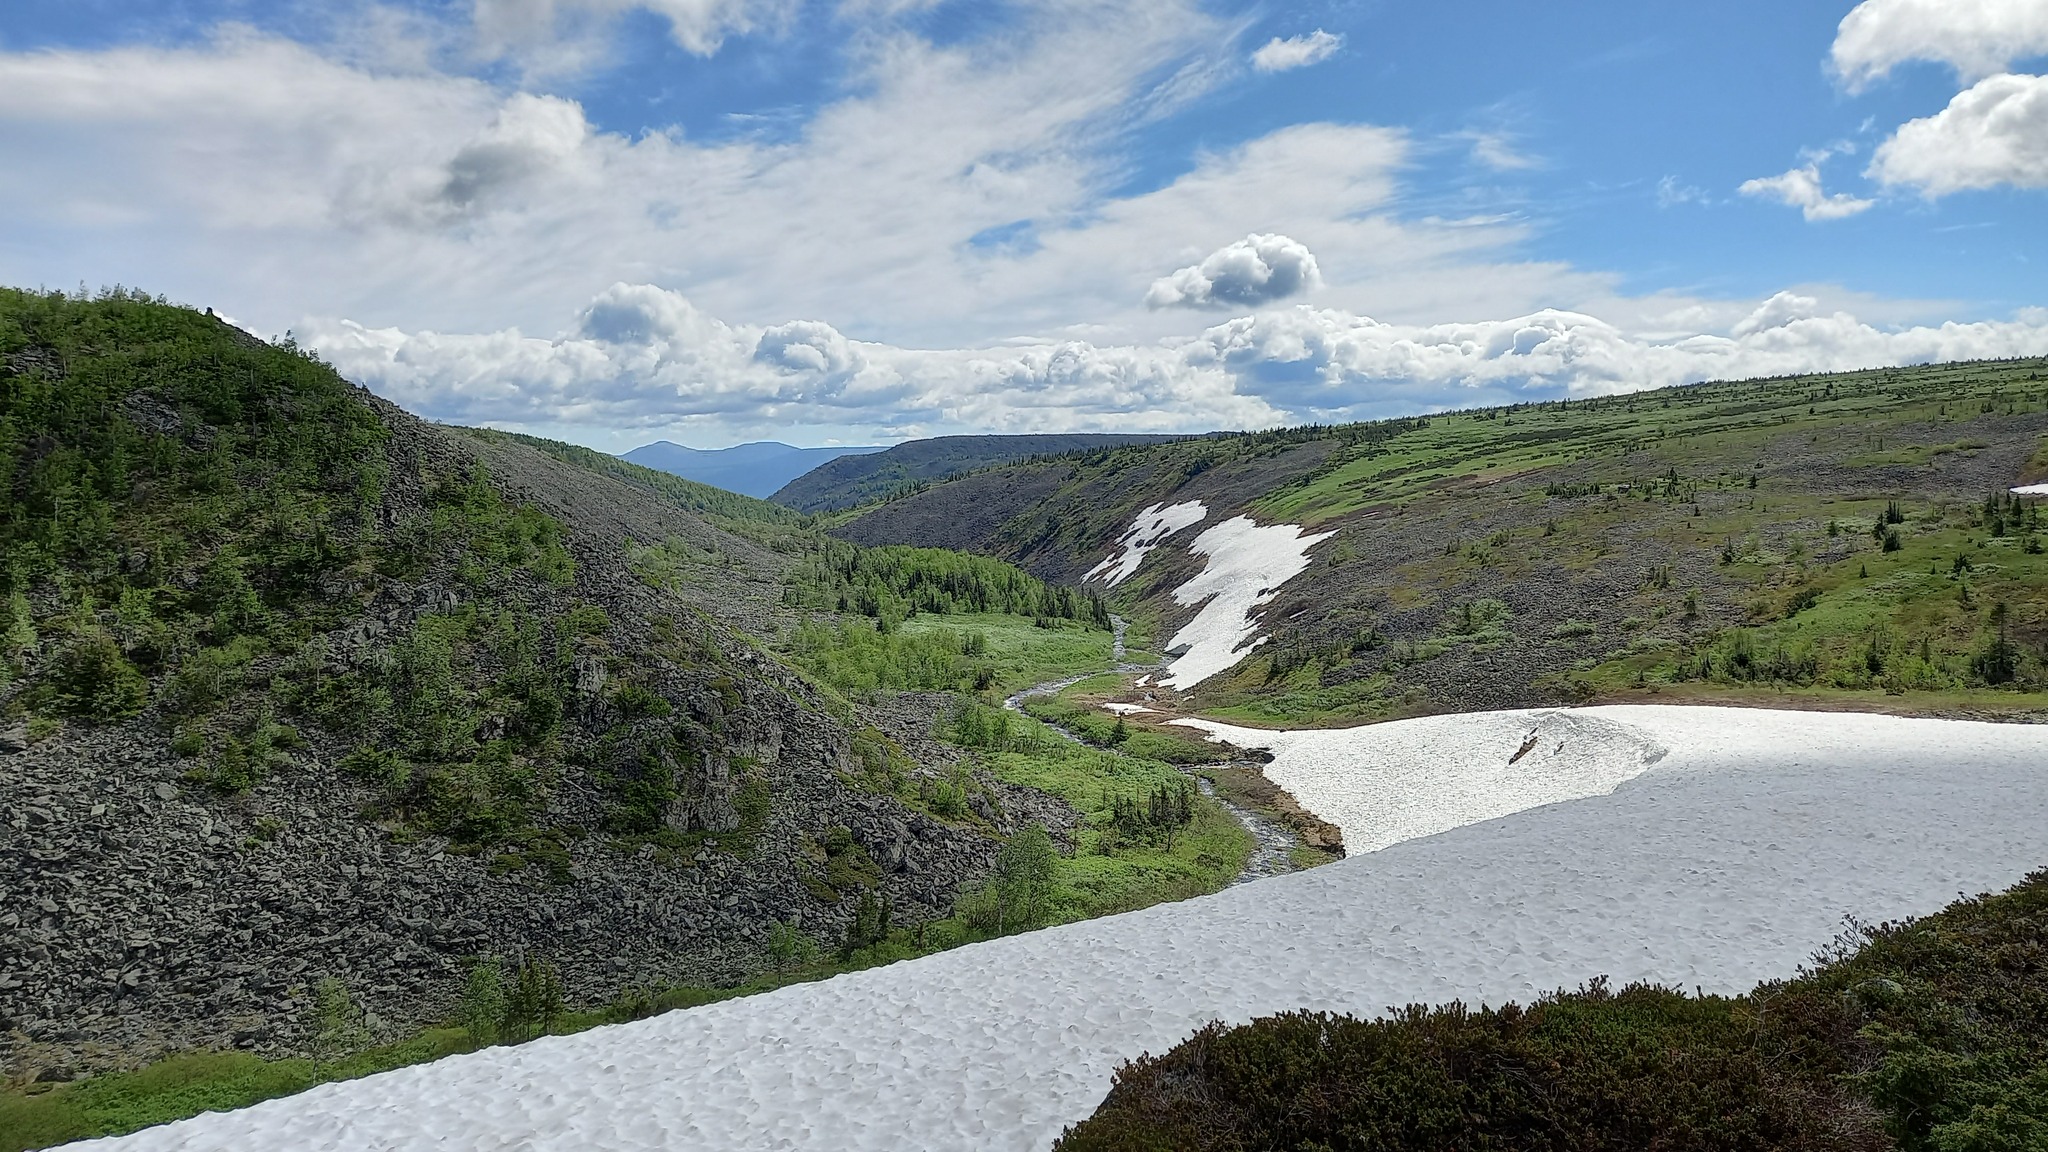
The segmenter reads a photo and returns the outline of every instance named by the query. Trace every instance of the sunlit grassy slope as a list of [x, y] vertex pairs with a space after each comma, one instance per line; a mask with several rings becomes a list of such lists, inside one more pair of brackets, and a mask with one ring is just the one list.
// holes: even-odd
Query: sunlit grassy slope
[[[951, 543], [1015, 560], [1041, 574], [1078, 582], [1143, 508], [1157, 502], [1203, 501], [1210, 526], [1236, 513], [1337, 534], [1312, 551], [1312, 566], [1260, 611], [1264, 642], [1232, 671], [1205, 683], [1186, 702], [1216, 715], [1266, 723], [1340, 723], [1436, 711], [1624, 698], [1788, 699], [1897, 710], [2023, 712], [2048, 708], [2048, 532], [2036, 499], [2010, 499], [2008, 488], [2048, 478], [2048, 362], [2032, 359], [1728, 383], [1122, 449], [966, 478], [872, 511], [840, 530], [858, 539]], [[1113, 605], [1166, 643], [1194, 611], [1171, 595], [1201, 567], [1182, 547], [1166, 547], [1114, 591]]]

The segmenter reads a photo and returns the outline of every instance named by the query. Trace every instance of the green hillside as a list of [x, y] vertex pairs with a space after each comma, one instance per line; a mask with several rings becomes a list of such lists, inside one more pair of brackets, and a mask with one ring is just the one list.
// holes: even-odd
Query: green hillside
[[1004, 693], [1112, 666], [1110, 619], [1100, 598], [983, 556], [908, 547], [863, 548], [825, 535], [805, 516], [548, 440], [425, 424], [343, 380], [314, 356], [139, 293], [3, 293], [0, 310], [0, 813], [7, 814], [0, 927], [0, 1149], [115, 1132], [475, 1047], [618, 1021], [1058, 922], [1216, 890], [1238, 873], [1252, 838], [1164, 760], [1074, 743], [998, 706]]
[[[1231, 673], [1200, 686], [1190, 703], [1215, 714], [1278, 722], [1382, 718], [1419, 712], [1602, 699], [1781, 699], [1927, 711], [2034, 711], [2048, 705], [2048, 568], [2039, 500], [2014, 499], [2007, 489], [2048, 476], [2048, 378], [2041, 360], [1928, 367], [1675, 388], [1637, 394], [1125, 448], [968, 476], [875, 508], [838, 530], [851, 540], [967, 547], [1018, 562], [1045, 577], [1077, 582], [1146, 505], [1201, 499], [1213, 524], [1233, 514], [1339, 532], [1264, 612], [1269, 640]], [[1160, 549], [1112, 598], [1168, 635], [1192, 614], [1169, 594], [1198, 569], [1181, 548]]]
[[462, 433], [482, 439], [500, 438], [534, 448], [563, 461], [655, 493], [683, 509], [712, 517], [728, 528], [743, 531], [742, 524], [788, 525], [802, 522], [802, 515], [777, 503], [745, 496], [577, 445], [522, 434], [495, 430], [464, 428]]
[[868, 502], [909, 493], [951, 476], [1013, 462], [1131, 444], [1149, 444], [1173, 441], [1181, 437], [1139, 434], [1025, 434], [1017, 435], [951, 436], [909, 441], [880, 452], [844, 456], [828, 461], [785, 485], [771, 497], [775, 502], [806, 512], [832, 512], [853, 508]]

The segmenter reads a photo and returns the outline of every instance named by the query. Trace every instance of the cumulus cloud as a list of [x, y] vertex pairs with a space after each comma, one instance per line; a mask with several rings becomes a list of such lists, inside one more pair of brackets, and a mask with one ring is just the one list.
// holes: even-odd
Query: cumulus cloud
[[1327, 59], [1338, 51], [1343, 43], [1343, 37], [1317, 28], [1311, 33], [1283, 39], [1276, 37], [1252, 53], [1251, 62], [1256, 70], [1270, 73], [1296, 69], [1313, 65]]
[[1186, 267], [1153, 282], [1144, 299], [1147, 306], [1155, 309], [1177, 307], [1200, 308], [1259, 307], [1315, 288], [1322, 282], [1315, 256], [1306, 246], [1284, 235], [1254, 233], [1211, 254], [1199, 264]]
[[1024, 431], [1102, 427], [1173, 431], [1187, 425], [1190, 412], [1228, 426], [1262, 426], [1281, 420], [1283, 413], [1252, 396], [1236, 395], [1222, 370], [1192, 367], [1170, 348], [1100, 347], [1073, 340], [985, 349], [919, 350], [847, 339], [829, 323], [801, 320], [766, 327], [727, 323], [703, 312], [682, 295], [651, 286], [618, 284], [604, 291], [583, 310], [571, 334], [553, 340], [527, 336], [515, 329], [469, 336], [375, 328], [346, 322], [314, 324], [305, 339], [345, 373], [409, 408], [438, 419], [498, 425], [572, 424], [617, 429], [711, 425], [732, 428], [801, 424], [827, 428], [864, 427], [883, 433], [938, 426]]
[[1908, 186], [1931, 198], [1961, 191], [2007, 185], [2033, 188], [2048, 187], [2048, 77], [2006, 74], [1987, 77], [1956, 96], [1940, 113], [1903, 124], [1875, 153], [1868, 174], [1888, 185]]
[[489, 201], [498, 192], [515, 187], [535, 177], [566, 168], [574, 162], [590, 133], [579, 104], [562, 99], [521, 93], [513, 95], [499, 110], [493, 122], [449, 159], [441, 197], [455, 209], [467, 209]]
[[416, 411], [441, 419], [505, 426], [581, 424], [609, 429], [717, 427], [737, 436], [767, 427], [861, 428], [879, 436], [968, 428], [1026, 431], [1127, 429], [1193, 431], [1310, 420], [1355, 419], [1475, 404], [1613, 393], [1688, 382], [2048, 353], [2048, 310], [2030, 310], [2008, 321], [1883, 329], [1789, 291], [1760, 302], [1724, 331], [1652, 339], [1583, 313], [1549, 309], [1507, 320], [1399, 326], [1341, 310], [1296, 306], [1234, 318], [1191, 337], [1142, 346], [1052, 340], [998, 348], [924, 350], [853, 340], [822, 321], [795, 321], [766, 327], [728, 323], [708, 315], [679, 294], [647, 285], [618, 284], [584, 307], [569, 335], [545, 340], [511, 330], [473, 335], [414, 333], [345, 323], [317, 326], [307, 340], [348, 375]]
[[1819, 170], [1819, 161], [1815, 160], [1776, 176], [1752, 179], [1742, 184], [1738, 190], [1742, 195], [1773, 200], [1789, 206], [1800, 208], [1807, 221], [1835, 220], [1858, 214], [1874, 206], [1874, 201], [1839, 193], [1831, 196], [1824, 191]]
[[1303, 307], [1236, 320], [1213, 328], [1181, 351], [1189, 366], [1222, 366], [1239, 380], [1239, 387], [1300, 418], [1337, 419], [1467, 404], [1622, 392], [1715, 379], [1748, 378], [1965, 359], [2040, 355], [2048, 346], [2048, 312], [2032, 310], [2010, 321], [1881, 330], [1845, 312], [1813, 315], [1812, 301], [1780, 296], [1764, 303], [1727, 335], [1705, 333], [1672, 340], [1645, 340], [1593, 316], [1554, 310], [1502, 321], [1424, 326], [1389, 325], [1351, 314]]
[[1966, 83], [2008, 70], [2017, 60], [2048, 53], [2048, 4], [2038, 0], [1865, 0], [1841, 20], [1831, 52], [1832, 68], [1853, 91], [1885, 76], [1898, 64], [1916, 60], [1950, 64]]

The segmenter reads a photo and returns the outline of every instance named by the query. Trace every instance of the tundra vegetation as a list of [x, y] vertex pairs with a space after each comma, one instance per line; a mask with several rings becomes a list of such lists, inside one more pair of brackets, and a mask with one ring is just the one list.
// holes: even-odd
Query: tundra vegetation
[[1194, 612], [1171, 594], [1200, 569], [1183, 547], [1203, 528], [1236, 514], [1336, 533], [1258, 616], [1264, 641], [1234, 668], [1186, 693], [1181, 703], [1214, 717], [1273, 724], [1358, 722], [1434, 712], [1594, 701], [1781, 701], [1926, 713], [2040, 712], [2048, 703], [2048, 537], [2041, 497], [2013, 496], [2011, 488], [2048, 479], [2048, 362], [2016, 360], [1697, 385], [1629, 394], [1099, 450], [961, 477], [868, 510], [836, 530], [851, 539], [943, 544], [1006, 558], [1042, 576], [1078, 582], [1147, 505], [1200, 499], [1210, 517], [1154, 551], [1136, 574], [1106, 593], [1119, 613], [1167, 638]]
[[1729, 998], [1641, 984], [1615, 991], [1598, 979], [1523, 1007], [1411, 1006], [1374, 1020], [1298, 1011], [1231, 1028], [1213, 1024], [1171, 1051], [1126, 1064], [1097, 1112], [1054, 1145], [1061, 1152], [1202, 1152], [1257, 1148], [1327, 1148], [1379, 1152], [1451, 1148], [1546, 1149], [1842, 1150], [1846, 1152], [1985, 1152], [2039, 1148], [2048, 1142], [2048, 970], [2038, 960], [2048, 928], [2048, 873], [2040, 871], [2005, 893], [1964, 900], [1921, 920], [1850, 929], [1798, 975]]

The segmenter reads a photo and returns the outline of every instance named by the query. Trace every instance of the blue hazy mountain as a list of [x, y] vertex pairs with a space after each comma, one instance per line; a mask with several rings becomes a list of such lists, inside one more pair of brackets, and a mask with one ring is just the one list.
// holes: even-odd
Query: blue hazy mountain
[[661, 440], [623, 453], [624, 460], [748, 496], [766, 498], [797, 478], [840, 456], [878, 453], [885, 450], [879, 446], [816, 448], [799, 448], [778, 442], [754, 442], [716, 450], [701, 450]]

